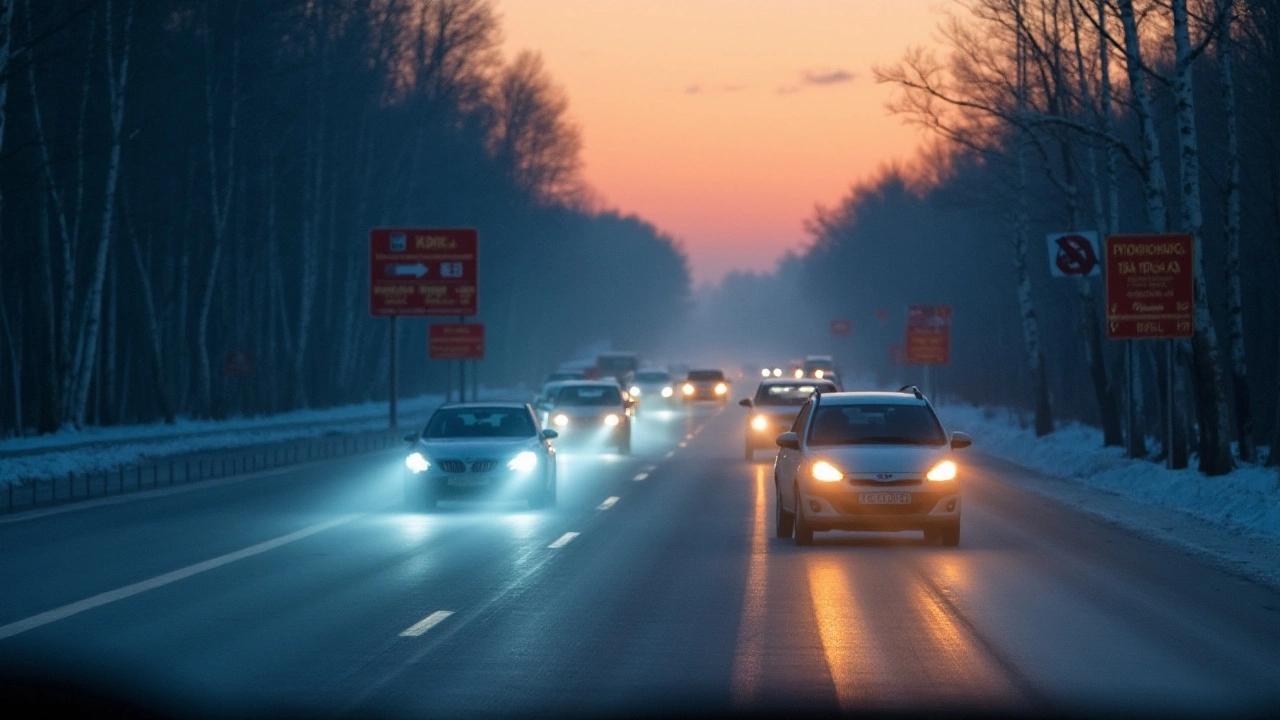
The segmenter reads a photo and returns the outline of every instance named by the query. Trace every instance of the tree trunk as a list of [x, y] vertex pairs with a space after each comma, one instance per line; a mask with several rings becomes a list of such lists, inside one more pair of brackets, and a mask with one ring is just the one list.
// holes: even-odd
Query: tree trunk
[[138, 273], [143, 306], [149, 338], [148, 348], [151, 356], [152, 380], [156, 403], [165, 424], [174, 425], [176, 420], [172, 399], [165, 377], [163, 355], [162, 334], [155, 307], [152, 283], [135, 234], [131, 222], [127, 225], [129, 239]]
[[76, 392], [72, 416], [77, 427], [83, 427], [94, 359], [100, 332], [103, 288], [113, 226], [116, 190], [119, 176], [125, 92], [127, 86], [133, 14], [132, 4], [130, 0], [124, 22], [120, 64], [116, 66], [112, 22], [113, 0], [106, 0], [105, 46], [107, 62], [108, 92], [111, 126], [111, 137], [103, 199], [103, 209], [93, 277], [88, 293], [83, 352], [79, 353], [81, 363], [75, 385]]
[[1226, 276], [1229, 343], [1231, 359], [1231, 374], [1239, 455], [1242, 461], [1252, 463], [1257, 460], [1247, 369], [1243, 319], [1240, 267], [1241, 206], [1239, 137], [1233, 71], [1233, 53], [1231, 33], [1233, 7], [1226, 8], [1218, 41], [1220, 79], [1222, 83], [1227, 145], [1226, 214], [1224, 228], [1224, 237], [1226, 248]]
[[1027, 255], [1028, 249], [1029, 227], [1027, 174], [1024, 152], [1021, 146], [1018, 152], [1019, 204], [1016, 218], [1014, 263], [1022, 323], [1024, 346], [1030, 371], [1033, 378], [1036, 437], [1042, 437], [1054, 431], [1054, 424], [1048, 390], [1048, 378], [1039, 338], [1039, 324], [1032, 297]]
[[1201, 439], [1200, 471], [1209, 476], [1226, 474], [1234, 467], [1229, 434], [1230, 419], [1224, 389], [1224, 374], [1204, 276], [1199, 158], [1193, 87], [1194, 57], [1189, 34], [1186, 0], [1172, 0], [1176, 57], [1173, 85], [1176, 106], [1181, 187], [1181, 218], [1183, 229], [1196, 239], [1194, 264], [1195, 286], [1195, 332], [1192, 339], [1197, 411], [1202, 423], [1200, 430]]

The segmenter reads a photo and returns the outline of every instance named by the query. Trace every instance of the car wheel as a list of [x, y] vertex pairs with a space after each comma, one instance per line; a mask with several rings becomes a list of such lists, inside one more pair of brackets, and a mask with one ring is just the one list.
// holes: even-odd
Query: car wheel
[[805, 517], [804, 507], [797, 486], [794, 491], [795, 503], [794, 530], [795, 543], [799, 546], [807, 546], [812, 545], [814, 532]]
[[782, 504], [782, 497], [779, 489], [775, 484], [775, 498], [776, 502], [775, 519], [775, 536], [780, 539], [788, 539], [792, 537], [795, 517], [793, 513], [785, 511]]
[[953, 547], [958, 546], [960, 539], [960, 525], [959, 520], [944, 526], [939, 529], [939, 536], [942, 546]]

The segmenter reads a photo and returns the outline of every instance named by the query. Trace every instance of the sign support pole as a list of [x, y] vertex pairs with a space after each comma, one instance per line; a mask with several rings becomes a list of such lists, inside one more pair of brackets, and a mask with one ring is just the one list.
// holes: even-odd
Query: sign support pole
[[[458, 360], [459, 374], [459, 402], [466, 402], [466, 359]], [[465, 317], [459, 315], [458, 320], [459, 324], [465, 324]]]
[[1166, 468], [1172, 470], [1173, 464], [1174, 426], [1175, 418], [1174, 385], [1173, 374], [1175, 370], [1174, 354], [1175, 346], [1175, 340], [1166, 340], [1166, 347], [1166, 460]]
[[397, 317], [393, 315], [390, 319], [389, 337], [390, 351], [390, 382], [389, 405], [389, 428], [394, 431], [397, 427], [398, 375], [398, 356]]
[[1138, 446], [1136, 440], [1137, 427], [1136, 418], [1136, 410], [1137, 400], [1135, 396], [1134, 355], [1134, 341], [1125, 341], [1126, 404], [1127, 448], [1126, 455], [1131, 458], [1136, 458], [1135, 451]]

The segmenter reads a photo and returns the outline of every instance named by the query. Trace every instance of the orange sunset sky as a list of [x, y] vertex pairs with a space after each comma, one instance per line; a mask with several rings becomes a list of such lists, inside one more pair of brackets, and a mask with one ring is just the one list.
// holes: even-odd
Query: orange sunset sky
[[943, 0], [496, 0], [503, 22], [508, 57], [525, 48], [541, 51], [552, 75], [569, 93], [571, 117], [582, 130], [586, 178], [607, 207], [642, 216], [679, 240], [689, 256], [695, 283], [716, 282], [731, 270], [767, 270], [787, 250], [807, 242], [803, 224], [817, 204], [835, 204], [854, 182], [870, 175], [883, 163], [911, 157], [923, 136], [884, 109], [890, 89], [875, 84], [870, 68], [898, 61], [910, 45], [931, 44]]

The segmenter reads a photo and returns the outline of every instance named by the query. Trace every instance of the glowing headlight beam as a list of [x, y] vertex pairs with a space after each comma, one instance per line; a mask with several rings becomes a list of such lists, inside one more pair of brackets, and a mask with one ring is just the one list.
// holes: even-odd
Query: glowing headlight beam
[[804, 374], [802, 369], [798, 369], [794, 371], [794, 377], [798, 379], [799, 379], [803, 378]]
[[954, 480], [957, 475], [957, 466], [953, 461], [947, 460], [938, 464], [931, 469], [926, 476], [929, 481], [945, 481]]
[[824, 371], [820, 369], [816, 369], [814, 374], [817, 379], [822, 379], [824, 376]]
[[406, 457], [405, 461], [406, 467], [415, 474], [424, 472], [429, 469], [430, 464], [421, 453], [415, 452]]
[[723, 395], [727, 393], [728, 389], [727, 385], [724, 383], [718, 383], [714, 389], [715, 394], [719, 395]]
[[663, 398], [671, 398], [674, 394], [674, 389], [669, 386], [662, 388], [661, 394]]
[[530, 451], [522, 451], [507, 464], [508, 469], [519, 472], [529, 472], [537, 467], [538, 461], [536, 454]]
[[614, 427], [618, 425], [620, 421], [619, 415], [611, 413], [605, 416], [604, 420], [604, 424], [609, 427]]
[[682, 391], [684, 395], [693, 395], [695, 391], [695, 387], [691, 384], [687, 383], [682, 386]]
[[814, 479], [823, 482], [835, 482], [843, 479], [843, 472], [831, 464], [825, 461], [819, 461], [812, 466], [811, 471]]
[[629, 388], [629, 394], [633, 396], [637, 397], [641, 395], [641, 388], [638, 386], [633, 386]]
[[774, 377], [781, 377], [783, 371], [779, 368], [775, 368], [772, 373]]
[[756, 415], [751, 421], [752, 428], [758, 431], [764, 431], [768, 429], [769, 425], [768, 419], [762, 415]]
[[553, 423], [558, 427], [564, 427], [568, 425], [569, 419], [567, 415], [561, 414], [557, 414], [553, 419]]
[[762, 377], [766, 378], [770, 377], [770, 370], [766, 368], [761, 370]]

